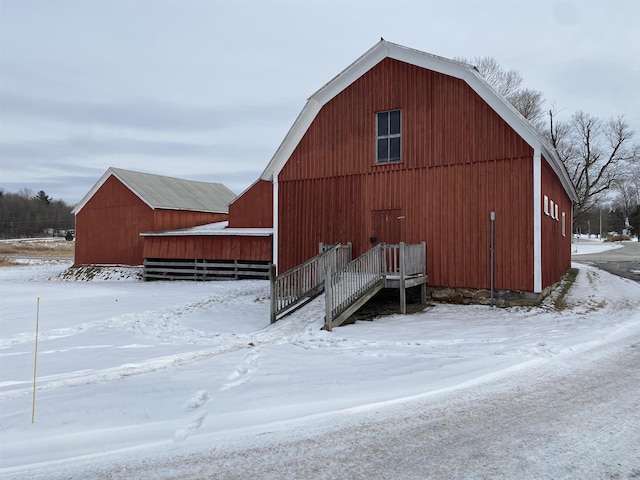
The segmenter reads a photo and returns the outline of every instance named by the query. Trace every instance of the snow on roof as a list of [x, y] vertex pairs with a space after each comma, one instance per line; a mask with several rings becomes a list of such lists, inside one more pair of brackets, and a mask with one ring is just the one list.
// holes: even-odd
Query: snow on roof
[[237, 196], [223, 184], [195, 181], [110, 167], [74, 209], [72, 213], [77, 214], [106, 181], [109, 177], [114, 176], [128, 188], [152, 209], [184, 210], [217, 213], [228, 213], [228, 206]]
[[387, 57], [463, 80], [535, 150], [537, 146], [560, 180], [570, 198], [576, 202], [577, 198], [575, 189], [560, 159], [525, 118], [503, 97], [492, 88], [473, 66], [382, 40], [364, 54], [310, 97], [281, 144], [260, 177], [264, 180], [273, 181], [274, 177], [280, 172], [323, 106], [376, 65]]
[[273, 234], [273, 228], [228, 228], [228, 222], [224, 221], [187, 228], [174, 230], [170, 230], [158, 232], [144, 232], [139, 235], [144, 236], [156, 237], [163, 236], [269, 236]]

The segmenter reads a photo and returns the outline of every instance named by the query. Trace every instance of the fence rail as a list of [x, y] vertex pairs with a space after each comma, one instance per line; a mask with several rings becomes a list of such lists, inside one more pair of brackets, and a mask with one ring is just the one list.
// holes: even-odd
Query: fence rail
[[259, 279], [269, 279], [269, 263], [234, 260], [171, 259], [145, 259], [143, 265], [143, 277], [144, 281], [153, 280], [197, 280], [201, 281], [220, 280]]
[[351, 259], [351, 243], [345, 245], [337, 244], [332, 246], [321, 244], [319, 254], [296, 267], [275, 277], [275, 267], [271, 266], [271, 323], [275, 322], [282, 313], [287, 313], [302, 305], [322, 292], [325, 281], [325, 272], [329, 269], [333, 271], [342, 269]]

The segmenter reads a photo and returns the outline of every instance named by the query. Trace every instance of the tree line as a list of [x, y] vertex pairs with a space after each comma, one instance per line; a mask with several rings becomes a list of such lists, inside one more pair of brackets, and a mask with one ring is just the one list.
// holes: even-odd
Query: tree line
[[28, 189], [23, 189], [16, 193], [10, 193], [0, 190], [0, 238], [21, 238], [51, 236], [63, 236], [74, 229], [75, 218], [71, 212], [73, 207], [60, 200], [54, 200], [41, 190], [35, 194]]
[[544, 108], [545, 101], [542, 92], [523, 87], [523, 77], [518, 71], [503, 69], [493, 57], [477, 57], [471, 60], [459, 56], [456, 60], [475, 66], [480, 75], [500, 94], [510, 102], [514, 107], [542, 136], [555, 151], [564, 165], [575, 188], [578, 199], [573, 206], [574, 232], [588, 232], [592, 233], [614, 231], [621, 233], [629, 224], [640, 240], [640, 145], [634, 142], [635, 133], [623, 116], [602, 119], [583, 111], [577, 111], [566, 120], [559, 122], [556, 108]]

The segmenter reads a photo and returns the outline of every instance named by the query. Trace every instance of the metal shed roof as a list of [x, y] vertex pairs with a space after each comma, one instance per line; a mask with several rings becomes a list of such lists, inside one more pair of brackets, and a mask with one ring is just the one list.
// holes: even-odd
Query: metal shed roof
[[77, 214], [106, 181], [109, 177], [114, 176], [128, 188], [152, 209], [182, 210], [217, 213], [228, 213], [228, 206], [237, 196], [223, 184], [195, 181], [110, 167], [74, 209], [72, 213]]

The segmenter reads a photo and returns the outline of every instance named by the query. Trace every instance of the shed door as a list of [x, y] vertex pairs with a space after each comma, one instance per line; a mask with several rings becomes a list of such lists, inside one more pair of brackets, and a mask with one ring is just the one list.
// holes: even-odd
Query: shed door
[[376, 210], [372, 211], [372, 230], [371, 241], [372, 245], [382, 242], [389, 244], [398, 244], [402, 239], [402, 224], [403, 218], [401, 209], [390, 209], [388, 210]]

